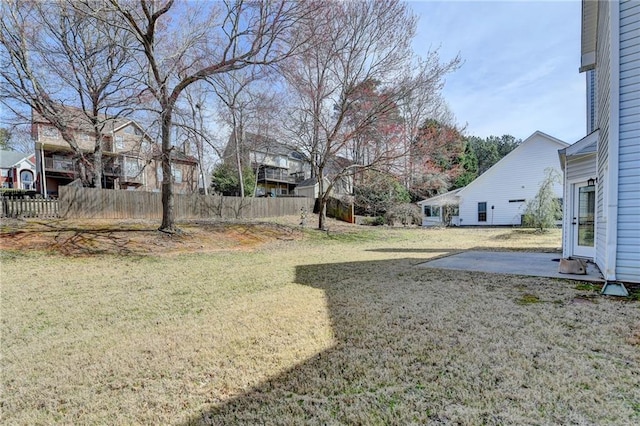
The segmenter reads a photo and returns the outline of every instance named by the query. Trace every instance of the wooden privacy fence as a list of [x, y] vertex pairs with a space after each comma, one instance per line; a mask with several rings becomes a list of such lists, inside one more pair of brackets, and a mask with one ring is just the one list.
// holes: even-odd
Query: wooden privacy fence
[[330, 198], [327, 203], [326, 214], [330, 217], [349, 223], [355, 223], [355, 219], [354, 206], [353, 204], [346, 203], [341, 200], [334, 198]]
[[[60, 215], [65, 218], [130, 219], [162, 219], [162, 199], [160, 193], [73, 187], [59, 187]], [[314, 200], [309, 198], [278, 197], [274, 198], [247, 198], [192, 194], [174, 194], [174, 211], [176, 220], [216, 218], [230, 219], [241, 218], [257, 218], [290, 215], [300, 215], [302, 208], [310, 212], [313, 208]]]
[[40, 218], [55, 218], [59, 217], [59, 205], [58, 200], [22, 198], [16, 198], [0, 197], [1, 210], [0, 217], [23, 218], [35, 217]]
[[[332, 197], [328, 199], [326, 206], [326, 216], [349, 223], [356, 223], [356, 218], [354, 210], [354, 205], [343, 201], [339, 199]], [[320, 203], [317, 199], [314, 206], [314, 213], [319, 213], [320, 209]]]

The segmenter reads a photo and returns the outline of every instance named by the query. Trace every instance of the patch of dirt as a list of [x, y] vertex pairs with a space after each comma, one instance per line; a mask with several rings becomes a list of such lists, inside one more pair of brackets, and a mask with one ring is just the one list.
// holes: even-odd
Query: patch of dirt
[[639, 323], [631, 333], [630, 337], [627, 339], [628, 343], [632, 344], [633, 345], [640, 346], [640, 325]]
[[599, 294], [588, 294], [584, 295], [579, 295], [575, 297], [571, 300], [572, 303], [577, 304], [593, 303], [597, 303], [598, 301]]
[[191, 222], [178, 224], [179, 232], [171, 235], [157, 230], [159, 223], [148, 221], [110, 221], [104, 220], [58, 221], [14, 220], [3, 219], [0, 223], [0, 250], [27, 251], [44, 251], [74, 256], [109, 254], [132, 255], [166, 255], [183, 253], [237, 250], [250, 251], [272, 244], [300, 239], [305, 235], [300, 226], [295, 221], [295, 217], [279, 221], [283, 223], [251, 221], [217, 222]]

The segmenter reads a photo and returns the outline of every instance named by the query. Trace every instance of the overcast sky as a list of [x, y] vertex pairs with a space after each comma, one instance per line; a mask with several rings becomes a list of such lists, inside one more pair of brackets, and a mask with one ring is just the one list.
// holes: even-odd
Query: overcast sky
[[579, 0], [550, 1], [447, 1], [413, 0], [409, 4], [420, 17], [414, 49], [420, 54], [439, 47], [441, 58], [446, 61], [459, 53], [463, 61], [462, 67], [447, 77], [444, 95], [459, 125], [466, 125], [466, 134], [480, 136], [510, 134], [523, 140], [538, 129], [571, 144], [585, 135], [585, 76], [578, 72], [580, 55], [580, 20], [581, 4]]

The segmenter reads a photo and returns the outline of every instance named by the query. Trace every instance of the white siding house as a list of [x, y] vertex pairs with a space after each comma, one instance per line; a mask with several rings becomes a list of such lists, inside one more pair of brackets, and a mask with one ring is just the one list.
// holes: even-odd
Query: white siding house
[[560, 159], [565, 172], [565, 208], [563, 240], [563, 257], [584, 257], [594, 260], [607, 282], [603, 291], [608, 294], [627, 292], [615, 282], [640, 282], [640, 2], [625, 0], [618, 2], [582, 0], [582, 20], [581, 71], [596, 73], [592, 87], [596, 108], [596, 130], [566, 150], [560, 152]]
[[[558, 150], [567, 147], [567, 143], [539, 131], [536, 131], [511, 152], [468, 185], [454, 193], [448, 193], [446, 197], [439, 196], [419, 202], [422, 208], [423, 226], [436, 224], [433, 208], [429, 210], [426, 208], [434, 205], [441, 205], [443, 199], [447, 200], [447, 204], [451, 205], [450, 198], [455, 197], [458, 202], [458, 215], [452, 217], [450, 224], [464, 226], [519, 226], [527, 203], [534, 198], [546, 176], [549, 167], [561, 174], [558, 162]], [[562, 183], [558, 182], [553, 188], [558, 198], [562, 198]]]
[[[317, 178], [313, 177], [305, 180], [299, 183], [294, 190], [294, 195], [310, 198], [318, 198], [319, 194], [319, 186]], [[325, 189], [330, 184], [329, 180], [324, 176], [323, 181]]]
[[460, 226], [460, 221], [458, 207], [460, 201], [457, 195], [463, 188], [459, 188], [452, 191], [421, 201], [417, 203], [420, 207], [422, 214], [422, 226], [426, 227], [435, 226]]

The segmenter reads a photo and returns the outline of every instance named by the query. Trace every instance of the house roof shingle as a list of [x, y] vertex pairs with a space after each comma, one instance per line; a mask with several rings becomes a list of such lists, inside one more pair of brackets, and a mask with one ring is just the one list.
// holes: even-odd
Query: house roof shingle
[[19, 162], [26, 159], [27, 160], [33, 154], [26, 154], [18, 152], [5, 150], [0, 150], [0, 168], [4, 168], [6, 169], [12, 167]]

